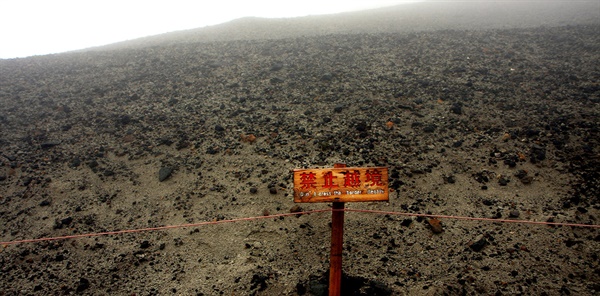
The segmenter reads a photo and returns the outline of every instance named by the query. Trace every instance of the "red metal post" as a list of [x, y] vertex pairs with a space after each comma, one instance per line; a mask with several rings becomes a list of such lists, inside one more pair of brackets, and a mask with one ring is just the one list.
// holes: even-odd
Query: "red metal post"
[[[344, 215], [344, 208], [345, 204], [342, 202], [333, 202], [332, 221], [332, 234], [331, 239], [330, 262], [329, 296], [341, 296], [342, 265], [343, 239]], [[334, 168], [341, 168], [346, 167], [346, 164], [335, 164]]]

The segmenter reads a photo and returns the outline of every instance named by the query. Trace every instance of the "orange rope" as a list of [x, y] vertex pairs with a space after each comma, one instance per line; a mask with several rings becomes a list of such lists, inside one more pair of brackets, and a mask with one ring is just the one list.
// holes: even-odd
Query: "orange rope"
[[0, 242], [0, 245], [8, 245], [26, 243], [61, 240], [76, 238], [91, 237], [121, 234], [163, 230], [188, 227], [195, 227], [207, 225], [220, 224], [244, 221], [282, 217], [306, 214], [325, 212], [331, 212], [331, 210], [315, 210], [309, 211], [291, 213], [279, 214], [264, 216], [241, 218], [227, 220], [211, 221], [202, 222], [189, 224], [173, 225], [146, 228], [125, 230], [83, 234], [54, 237], [49, 237], [33, 239], [20, 240], [14, 241]]
[[347, 209], [343, 211], [354, 212], [373, 213], [378, 214], [399, 215], [421, 217], [442, 218], [464, 220], [480, 221], [497, 222], [507, 223], [530, 224], [540, 225], [559, 226], [584, 227], [591, 228], [600, 228], [600, 225], [588, 224], [563, 223], [555, 222], [546, 222], [536, 221], [522, 220], [504, 219], [484, 218], [480, 218], [460, 216], [443, 215], [427, 214], [421, 214], [409, 213], [369, 210]]
[[397, 215], [419, 217], [426, 217], [478, 221], [498, 222], [505, 223], [532, 224], [537, 225], [560, 226], [580, 227], [591, 228], [600, 228], [600, 225], [588, 224], [565, 223], [553, 222], [546, 222], [522, 220], [483, 218], [460, 216], [445, 215], [425, 214], [398, 212], [371, 210], [347, 209], [335, 210], [331, 209], [306, 211], [301, 212], [280, 214], [252, 217], [240, 218], [216, 221], [209, 221], [196, 223], [175, 225], [171, 225], [155, 227], [114, 231], [95, 233], [91, 233], [63, 236], [21, 240], [0, 242], [0, 245], [6, 246], [16, 244], [61, 240], [77, 238], [134, 233], [172, 229], [190, 227], [238, 222], [291, 216], [315, 213], [338, 211], [369, 213], [376, 214]]

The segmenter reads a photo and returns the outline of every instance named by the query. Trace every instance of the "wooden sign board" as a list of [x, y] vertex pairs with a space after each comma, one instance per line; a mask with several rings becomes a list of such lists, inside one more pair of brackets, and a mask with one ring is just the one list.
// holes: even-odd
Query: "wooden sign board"
[[315, 202], [354, 202], [385, 201], [389, 201], [388, 176], [388, 171], [387, 167], [378, 167], [356, 168], [347, 167], [343, 168], [309, 169], [297, 169], [293, 170], [294, 178], [294, 202], [300, 203]]

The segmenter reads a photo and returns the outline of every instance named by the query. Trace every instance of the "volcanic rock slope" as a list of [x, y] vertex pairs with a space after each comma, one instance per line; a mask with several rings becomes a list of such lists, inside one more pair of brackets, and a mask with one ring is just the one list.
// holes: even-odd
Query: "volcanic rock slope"
[[[300, 210], [292, 201], [291, 168], [330, 167], [339, 162], [352, 166], [388, 166], [390, 173], [390, 201], [386, 203], [347, 203], [346, 208], [396, 212], [599, 225], [600, 200], [598, 192], [600, 87], [600, 25], [589, 24], [506, 29], [340, 34], [261, 40], [216, 41], [73, 53], [0, 61], [0, 230], [2, 242], [272, 215]], [[6, 245], [0, 251], [0, 295], [321, 295], [326, 292], [330, 230], [328, 212], [204, 226]], [[345, 295], [512, 295], [592, 295], [600, 291], [600, 231], [596, 228], [566, 227], [358, 213], [346, 213], [344, 256]], [[329, 209], [329, 204], [299, 204], [302, 210]]]

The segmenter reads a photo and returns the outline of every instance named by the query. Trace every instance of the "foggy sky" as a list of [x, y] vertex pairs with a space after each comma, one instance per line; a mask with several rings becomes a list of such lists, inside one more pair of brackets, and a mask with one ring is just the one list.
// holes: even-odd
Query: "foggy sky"
[[305, 0], [297, 1], [265, 0], [228, 0], [212, 1], [170, 0], [166, 1], [140, 0], [84, 0], [16, 0], [0, 2], [0, 10], [3, 14], [0, 18], [0, 58], [11, 58], [62, 52], [80, 49], [174, 31], [197, 28], [226, 22], [235, 19], [249, 16], [274, 18], [336, 13], [395, 5], [406, 2], [417, 2], [421, 0]]

